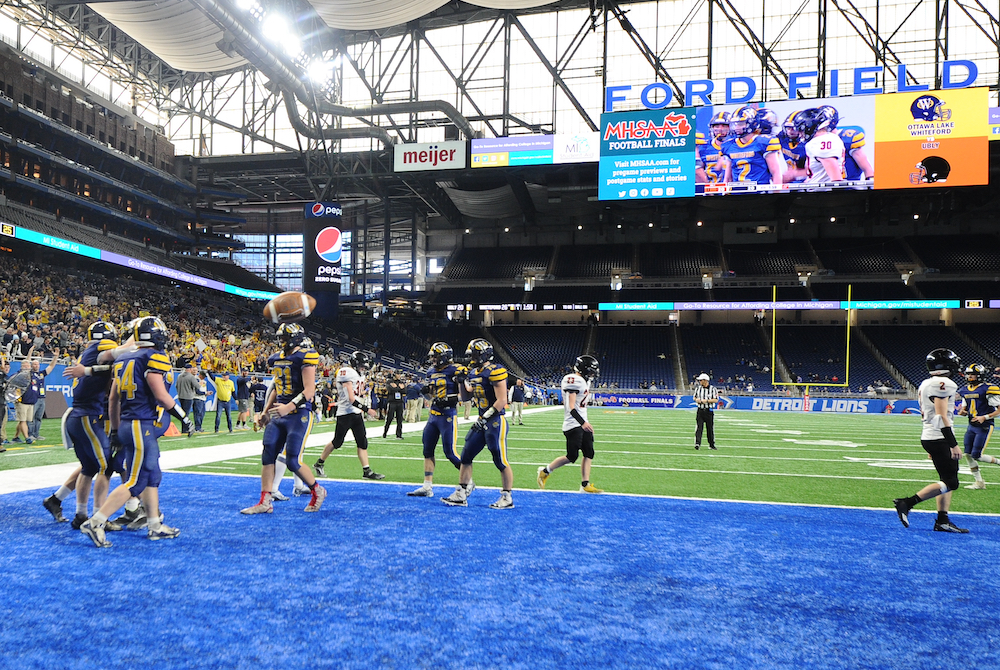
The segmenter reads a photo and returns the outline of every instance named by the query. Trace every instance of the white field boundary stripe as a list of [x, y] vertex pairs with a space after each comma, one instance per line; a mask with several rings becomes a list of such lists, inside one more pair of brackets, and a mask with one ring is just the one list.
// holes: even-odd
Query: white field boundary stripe
[[[832, 446], [825, 448], [817, 448], [813, 445], [777, 446], [750, 446], [738, 444], [727, 444], [722, 448], [729, 449], [748, 449], [773, 451], [777, 450], [798, 451], [808, 451], [838, 453], [842, 450], [848, 449], [850, 454], [867, 452], [884, 453], [882, 449], [863, 449], [858, 447]], [[613, 450], [603, 449], [598, 445], [619, 444], [676, 447], [693, 449], [693, 445], [689, 442], [665, 441], [649, 442], [629, 440], [602, 440], [596, 440], [595, 448], [603, 452], [612, 452]], [[564, 443], [565, 439], [532, 437], [531, 440], [537, 442], [543, 442]], [[903, 447], [912, 449], [912, 445], [904, 443], [896, 444], [883, 444], [887, 447]], [[894, 453], [904, 453], [902, 452], [890, 452]]]
[[[161, 469], [168, 470], [220, 462], [231, 459], [260, 455], [262, 448], [262, 433], [247, 433], [253, 437], [251, 441], [228, 444], [161, 451], [160, 458]], [[0, 471], [0, 494], [34, 490], [47, 487], [59, 487], [80, 464], [73, 462]], [[311, 434], [305, 447], [326, 445], [335, 422], [318, 422], [318, 426], [329, 426], [330, 430]], [[404, 424], [403, 433], [418, 433], [422, 431], [426, 422]], [[524, 414], [544, 412], [561, 409], [561, 405], [524, 409]], [[173, 438], [177, 440], [195, 439], [215, 434], [207, 433], [202, 436]], [[473, 420], [460, 419], [459, 424], [472, 424]], [[365, 425], [384, 426], [384, 422], [372, 422]]]
[[[577, 491], [552, 489], [532, 489], [515, 487], [511, 490], [524, 493], [589, 496], [608, 496], [701, 502], [711, 502], [789, 507], [852, 510], [863, 510], [881, 512], [896, 512], [891, 508], [884, 508], [865, 506], [853, 506], [811, 503], [800, 503], [727, 499], [664, 495], [606, 492], [599, 494], [582, 494]], [[319, 478], [318, 481], [338, 483], [361, 484], [367, 486], [400, 486], [419, 485], [420, 482], [375, 481], [359, 479]], [[232, 474], [191, 471], [178, 474], [212, 477], [238, 477], [259, 480], [259, 474]], [[968, 512], [951, 512], [951, 514], [969, 516], [992, 517], [1000, 518], [1000, 513]], [[480, 485], [477, 481], [475, 490], [501, 490], [498, 486]], [[930, 509], [924, 510], [912, 509], [911, 513], [936, 514], [935, 510]], [[434, 489], [452, 489], [452, 485], [442, 484], [435, 484]], [[912, 480], [888, 480], [908, 482]], [[258, 488], [253, 495], [260, 493]]]
[[[819, 478], [826, 479], [895, 482], [906, 482], [910, 483], [924, 481], [918, 478], [913, 479], [831, 475], [800, 473], [788, 473], [716, 470], [689, 468], [675, 468], [602, 464], [597, 469], [620, 469], [665, 472], [674, 472], [697, 473], [718, 475], [762, 476]], [[407, 456], [379, 456], [372, 459], [377, 462], [379, 460], [396, 460], [418, 462], [422, 462], [422, 456], [417, 457]], [[357, 459], [356, 453], [339, 453], [333, 452], [329, 458], [336, 458]], [[512, 465], [536, 467], [540, 464], [534, 462], [526, 462], [508, 461]], [[912, 470], [917, 474], [925, 470]], [[327, 478], [316, 478], [323, 480]], [[487, 463], [484, 459], [483, 464]]]

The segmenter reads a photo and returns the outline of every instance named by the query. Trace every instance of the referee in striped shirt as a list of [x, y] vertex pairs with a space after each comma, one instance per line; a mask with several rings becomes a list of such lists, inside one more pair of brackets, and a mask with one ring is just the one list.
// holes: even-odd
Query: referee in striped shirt
[[707, 427], [707, 437], [710, 450], [716, 450], [714, 432], [714, 408], [718, 401], [718, 389], [710, 384], [710, 379], [707, 374], [703, 373], [696, 378], [699, 384], [692, 394], [697, 405], [697, 426], [695, 436], [695, 449], [700, 450], [703, 428]]

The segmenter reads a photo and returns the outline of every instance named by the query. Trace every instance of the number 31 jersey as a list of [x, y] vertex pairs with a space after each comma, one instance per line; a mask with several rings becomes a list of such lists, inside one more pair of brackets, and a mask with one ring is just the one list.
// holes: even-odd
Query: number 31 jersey
[[581, 424], [571, 415], [571, 406], [566, 396], [566, 392], [573, 392], [577, 393], [576, 401], [576, 408], [584, 420], [587, 421], [587, 407], [589, 403], [589, 382], [578, 374], [574, 373], [565, 376], [562, 381], [561, 386], [563, 394], [564, 414], [563, 431], [568, 431], [580, 427]]

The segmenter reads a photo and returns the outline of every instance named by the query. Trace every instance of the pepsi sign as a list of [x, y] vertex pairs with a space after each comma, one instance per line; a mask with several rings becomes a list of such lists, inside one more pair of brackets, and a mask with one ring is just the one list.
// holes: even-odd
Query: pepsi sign
[[329, 202], [316, 202], [312, 203], [307, 203], [304, 208], [305, 219], [318, 218], [330, 218], [334, 217], [338, 218], [342, 216], [343, 211], [341, 206], [337, 203]]
[[333, 226], [324, 228], [316, 237], [314, 244], [316, 252], [322, 262], [332, 264], [341, 262], [342, 248], [342, 235], [339, 229]]

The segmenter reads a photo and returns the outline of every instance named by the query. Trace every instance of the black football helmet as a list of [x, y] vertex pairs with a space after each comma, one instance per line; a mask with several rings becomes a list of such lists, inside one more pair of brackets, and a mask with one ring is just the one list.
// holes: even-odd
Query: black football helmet
[[306, 339], [306, 334], [304, 328], [300, 325], [296, 323], [284, 323], [279, 325], [276, 331], [276, 337], [286, 355], [291, 352], [294, 348], [301, 346]]
[[135, 320], [133, 323], [133, 330], [132, 334], [136, 343], [140, 345], [152, 346], [160, 350], [165, 350], [168, 346], [170, 342], [170, 334], [165, 324], [159, 317], [153, 316], [146, 316]]
[[909, 174], [909, 179], [912, 184], [916, 184], [942, 182], [946, 182], [950, 172], [950, 165], [946, 159], [936, 156], [928, 156], [920, 161], [916, 166], [916, 171]]
[[967, 379], [971, 377], [975, 377], [970, 381], [979, 381], [986, 373], [986, 367], [980, 364], [971, 364], [966, 367], [964, 373]]
[[760, 133], [767, 135], [776, 134], [780, 129], [778, 118], [776, 113], [769, 108], [761, 108], [757, 110], [760, 129]]
[[465, 353], [467, 359], [471, 364], [481, 365], [490, 361], [494, 358], [494, 349], [492, 344], [483, 338], [476, 338], [471, 340]]
[[356, 351], [351, 354], [349, 361], [349, 365], [357, 371], [362, 371], [370, 369], [373, 361], [372, 356], [365, 352], [360, 351]]
[[599, 363], [595, 357], [590, 355], [584, 355], [577, 357], [574, 366], [574, 370], [581, 376], [588, 381], [599, 376], [600, 372]]
[[940, 376], [952, 376], [958, 373], [961, 366], [960, 358], [954, 351], [944, 348], [937, 348], [926, 355], [926, 365], [928, 370], [931, 375]]
[[99, 340], [117, 340], [117, 331], [113, 324], [100, 320], [88, 326], [87, 337], [88, 341]]
[[437, 342], [430, 346], [427, 356], [428, 362], [432, 365], [440, 367], [447, 365], [454, 361], [454, 352], [451, 346], [444, 342]]

